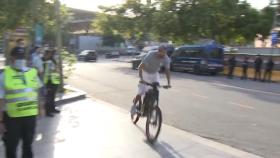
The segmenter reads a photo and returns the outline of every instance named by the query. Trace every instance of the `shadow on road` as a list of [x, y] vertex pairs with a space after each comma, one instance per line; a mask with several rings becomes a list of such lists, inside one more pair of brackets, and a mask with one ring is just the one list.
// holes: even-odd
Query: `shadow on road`
[[182, 155], [170, 145], [167, 143], [163, 141], [158, 142], [154, 144], [153, 145], [149, 143], [146, 141], [145, 140], [146, 144], [147, 144], [155, 151], [159, 154], [161, 158], [186, 158]]
[[[142, 141], [144, 141], [144, 142], [160, 155], [161, 158], [184, 158], [184, 156], [183, 156], [176, 150], [170, 145], [166, 142], [162, 141], [159, 141], [154, 144], [149, 143], [146, 139]], [[137, 125], [134, 126], [137, 128], [145, 135], [145, 130], [139, 126]]]

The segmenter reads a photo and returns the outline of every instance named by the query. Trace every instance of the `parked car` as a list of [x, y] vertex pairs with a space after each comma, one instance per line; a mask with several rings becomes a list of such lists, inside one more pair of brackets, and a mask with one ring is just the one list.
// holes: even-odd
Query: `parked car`
[[215, 75], [218, 73], [223, 71], [223, 63], [224, 51], [223, 46], [220, 45], [215, 43], [210, 43], [212, 44], [198, 45], [185, 45], [178, 48], [175, 51], [171, 57], [171, 70], [176, 71], [191, 71], [197, 74], [204, 73], [209, 73], [213, 75]]
[[126, 50], [125, 49], [125, 53], [122, 54], [124, 55], [139, 55], [140, 53], [137, 48], [136, 48], [132, 46], [128, 46]]
[[81, 61], [97, 61], [98, 56], [95, 50], [85, 50], [81, 52], [78, 56], [78, 60]]
[[118, 58], [120, 55], [121, 54], [117, 51], [113, 51], [109, 53], [107, 53], [105, 54], [105, 58], [109, 59], [110, 58]]

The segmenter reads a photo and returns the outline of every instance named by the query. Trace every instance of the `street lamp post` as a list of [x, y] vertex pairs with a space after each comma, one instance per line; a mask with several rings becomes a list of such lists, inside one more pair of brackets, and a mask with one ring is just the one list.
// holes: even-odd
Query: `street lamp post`
[[55, 0], [55, 5], [56, 21], [56, 31], [57, 29], [56, 38], [56, 43], [58, 55], [59, 58], [58, 58], [60, 78], [61, 82], [59, 89], [60, 92], [63, 92], [64, 81], [63, 78], [63, 74], [62, 57], [62, 39], [61, 24], [60, 7], [60, 2], [59, 0]]

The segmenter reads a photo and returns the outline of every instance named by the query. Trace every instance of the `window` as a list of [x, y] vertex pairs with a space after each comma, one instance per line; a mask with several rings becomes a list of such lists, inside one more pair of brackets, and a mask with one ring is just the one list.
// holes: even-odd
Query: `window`
[[218, 59], [223, 58], [223, 49], [219, 48], [217, 48], [213, 49], [209, 54], [209, 57], [212, 58], [220, 58]]
[[192, 57], [201, 58], [206, 57], [206, 55], [203, 50], [202, 48], [185, 48], [181, 51], [180, 56], [181, 57]]

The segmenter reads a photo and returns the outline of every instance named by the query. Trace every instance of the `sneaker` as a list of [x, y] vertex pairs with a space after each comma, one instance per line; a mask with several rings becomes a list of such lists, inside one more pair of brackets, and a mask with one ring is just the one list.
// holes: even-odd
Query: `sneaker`
[[45, 117], [54, 117], [54, 114], [49, 113], [45, 115], [47, 116]]
[[58, 114], [62, 111], [55, 109], [51, 112]]

